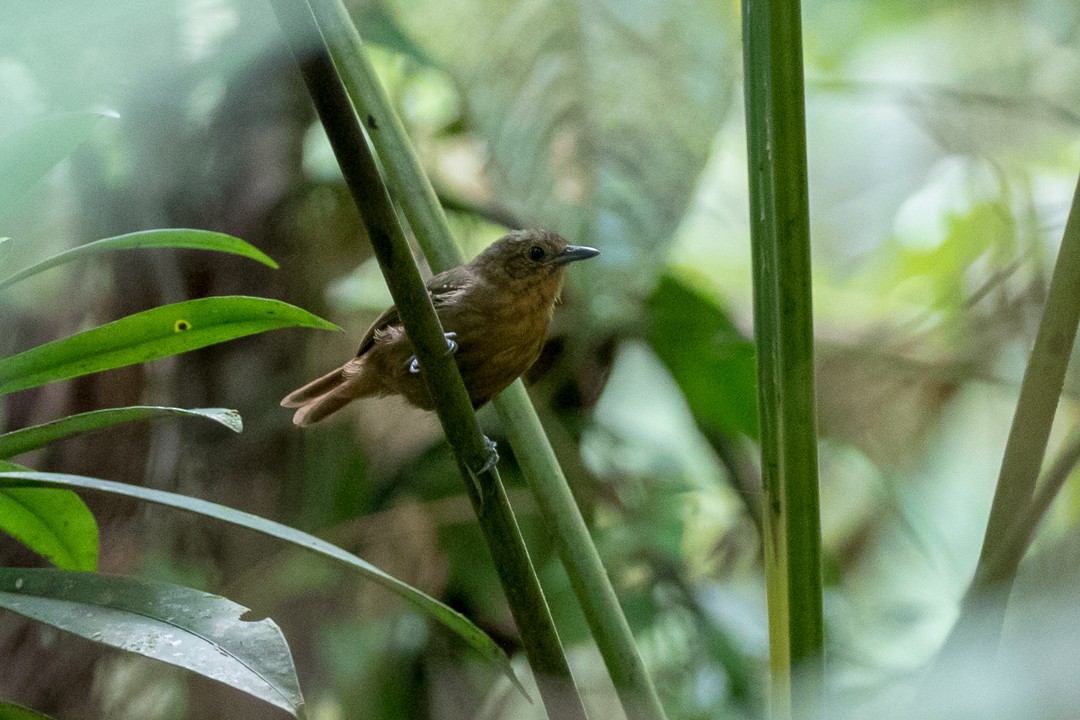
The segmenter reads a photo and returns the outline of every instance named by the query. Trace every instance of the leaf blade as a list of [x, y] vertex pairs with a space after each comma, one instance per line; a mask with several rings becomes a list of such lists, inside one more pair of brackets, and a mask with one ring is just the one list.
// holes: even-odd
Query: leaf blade
[[60, 265], [107, 252], [134, 249], [162, 248], [208, 250], [243, 256], [277, 270], [278, 266], [274, 260], [247, 242], [227, 234], [202, 230], [169, 228], [135, 232], [94, 241], [59, 253], [26, 268], [0, 281], [0, 290], [17, 282]]
[[[98, 528], [93, 514], [77, 494], [69, 490], [58, 488], [0, 487], [0, 530], [59, 567], [70, 570], [96, 570], [98, 557]], [[22, 466], [0, 459], [0, 471], [29, 471]]]
[[91, 411], [65, 417], [55, 421], [25, 428], [0, 435], [0, 459], [13, 457], [37, 449], [57, 440], [114, 426], [120, 424], [158, 417], [173, 415], [199, 417], [216, 422], [235, 432], [242, 432], [242, 420], [235, 410], [220, 408], [201, 408], [191, 409], [157, 406], [130, 406]]
[[304, 703], [288, 646], [278, 627], [271, 620], [247, 621], [241, 619], [248, 609], [225, 598], [189, 588], [168, 583], [92, 573], [47, 569], [0, 568], [0, 606], [27, 617], [94, 641], [187, 669], [273, 704], [297, 716]]
[[82, 476], [28, 471], [13, 472], [0, 472], [0, 487], [13, 486], [77, 488], [121, 495], [225, 521], [282, 540], [333, 560], [360, 573], [408, 602], [422, 612], [438, 621], [465, 641], [485, 660], [500, 670], [525, 693], [504, 652], [479, 628], [459, 612], [378, 568], [365, 560], [314, 536], [268, 519], [199, 499], [153, 489]]
[[29, 708], [9, 702], [0, 702], [0, 720], [54, 720], [51, 717], [35, 711]]
[[334, 325], [302, 309], [280, 301], [242, 296], [220, 296], [180, 302], [137, 313], [87, 331], [38, 346], [19, 354], [0, 359], [0, 395], [38, 386], [51, 382], [165, 357], [264, 331], [289, 327], [308, 327], [322, 329], [339, 329]]
[[37, 117], [0, 138], [0, 223], [4, 222], [19, 206], [25, 195], [47, 175], [55, 165], [65, 158], [87, 139], [99, 122], [105, 118], [116, 118], [115, 113], [90, 112], [70, 112]]

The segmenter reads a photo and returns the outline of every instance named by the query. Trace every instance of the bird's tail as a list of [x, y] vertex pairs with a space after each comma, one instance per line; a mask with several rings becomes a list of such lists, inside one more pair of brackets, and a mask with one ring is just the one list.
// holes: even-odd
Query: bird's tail
[[296, 426], [307, 426], [319, 421], [339, 410], [353, 400], [368, 394], [361, 385], [364, 375], [346, 372], [347, 366], [343, 366], [302, 386], [285, 397], [280, 403], [283, 407], [297, 408], [292, 420]]

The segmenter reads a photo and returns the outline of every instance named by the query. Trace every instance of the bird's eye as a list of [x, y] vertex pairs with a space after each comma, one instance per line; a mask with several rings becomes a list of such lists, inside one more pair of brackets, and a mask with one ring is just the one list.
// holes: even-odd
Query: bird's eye
[[528, 252], [528, 257], [533, 261], [539, 262], [545, 258], [546, 253], [544, 249], [540, 246], [532, 246]]

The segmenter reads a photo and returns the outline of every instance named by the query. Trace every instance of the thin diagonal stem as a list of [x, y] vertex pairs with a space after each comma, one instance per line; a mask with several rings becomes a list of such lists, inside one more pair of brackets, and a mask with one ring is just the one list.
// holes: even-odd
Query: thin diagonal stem
[[[517, 459], [536, 498], [545, 526], [553, 530], [558, 552], [629, 720], [662, 720], [666, 717], [654, 686], [636, 646], [630, 628], [585, 523], [522, 382], [518, 380], [493, 402], [507, 431]], [[365, 119], [368, 134], [386, 170], [386, 181], [434, 269], [442, 271], [460, 263], [463, 258], [451, 235], [444, 214], [404, 130], [368, 60], [361, 39], [339, 0], [309, 0], [335, 64], [345, 81], [345, 87], [360, 116]]]
[[[435, 402], [435, 409], [459, 464], [468, 493], [488, 545], [549, 717], [584, 719], [586, 715], [544, 598], [496, 467], [484, 469], [489, 452], [456, 364], [446, 355], [443, 330], [360, 125], [306, 3], [301, 0], [271, 0], [280, 25], [294, 46], [301, 72], [352, 195], [366, 226], [377, 258], [420, 363], [421, 374]], [[297, 38], [318, 40], [312, 48]]]

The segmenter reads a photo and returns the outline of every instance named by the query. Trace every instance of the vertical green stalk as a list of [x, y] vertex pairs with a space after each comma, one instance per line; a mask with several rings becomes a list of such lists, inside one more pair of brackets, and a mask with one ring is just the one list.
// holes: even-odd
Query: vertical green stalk
[[[377, 258], [420, 363], [421, 373], [435, 402], [436, 412], [453, 450], [527, 654], [539, 690], [550, 717], [585, 720], [586, 715], [545, 600], [496, 468], [487, 466], [488, 449], [455, 362], [446, 354], [443, 331], [356, 115], [320, 35], [308, 5], [302, 0], [271, 0], [278, 21], [291, 43], [308, 90], [370, 237]], [[315, 40], [313, 48], [305, 40]]]
[[754, 283], [754, 302], [764, 494], [764, 539], [769, 609], [773, 718], [818, 715], [822, 680], [823, 623], [814, 382], [810, 244], [800, 6], [797, 0], [743, 1], [745, 88]]
[[1032, 352], [1022, 381], [1017, 405], [1007, 443], [975, 577], [967, 594], [961, 616], [950, 638], [950, 644], [966, 633], [973, 605], [978, 603], [982, 612], [978, 625], [981, 631], [1000, 634], [1006, 605], [1018, 567], [1038, 520], [1047, 509], [1063, 478], [1056, 479], [1037, 501], [1033, 501], [1037, 479], [1042, 465], [1080, 320], [1080, 184], [1078, 180]]
[[[494, 404], [507, 431], [517, 459], [533, 491], [545, 526], [553, 529], [557, 550], [629, 720], [664, 720], [665, 715], [653, 683], [638, 652], [627, 621], [550, 444], [520, 379], [495, 399]], [[308, 0], [354, 106], [365, 121], [368, 134], [386, 170], [386, 180], [433, 268], [442, 271], [462, 262], [462, 256], [452, 237], [443, 212], [405, 132], [367, 58], [360, 37], [340, 0]]]

